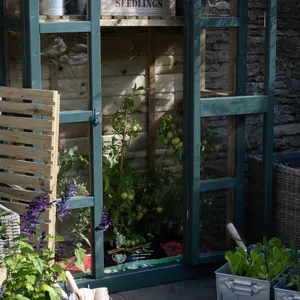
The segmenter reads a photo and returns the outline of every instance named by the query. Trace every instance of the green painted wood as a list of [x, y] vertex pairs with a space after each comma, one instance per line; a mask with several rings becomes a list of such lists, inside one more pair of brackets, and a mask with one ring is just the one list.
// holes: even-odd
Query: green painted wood
[[183, 244], [184, 262], [190, 263], [190, 248], [192, 245], [191, 229], [192, 223], [188, 217], [187, 213], [190, 209], [191, 205], [190, 201], [188, 201], [191, 188], [190, 182], [188, 178], [191, 166], [189, 165], [190, 157], [188, 156], [189, 150], [190, 141], [189, 120], [189, 114], [190, 112], [188, 99], [190, 99], [189, 78], [189, 71], [188, 67], [190, 64], [190, 55], [189, 51], [190, 45], [190, 39], [188, 34], [187, 34], [190, 30], [190, 22], [188, 21], [189, 15], [189, 4], [188, 0], [183, 2], [184, 8], [184, 28], [182, 33], [184, 38], [184, 66], [183, 73], [184, 71], [183, 82], [184, 99], [183, 104], [184, 109], [183, 126], [183, 154], [184, 152], [183, 159], [183, 206], [182, 216], [183, 222]]
[[157, 266], [124, 272], [113, 273], [97, 280], [83, 280], [77, 281], [78, 288], [82, 288], [90, 286], [90, 288], [103, 287], [103, 286], [107, 287], [110, 293], [115, 293], [140, 288], [164, 284], [184, 280], [195, 278], [202, 276], [213, 276], [216, 269], [223, 264], [223, 260], [222, 262], [208, 263], [201, 265], [201, 267], [197, 266], [190, 266], [183, 264], [175, 263], [162, 266]]
[[[0, 86], [6, 86], [6, 72], [5, 53], [5, 29], [2, 27], [0, 27]], [[0, 0], [0, 19], [3, 17], [4, 13], [4, 1], [2, 0]]]
[[186, 217], [184, 215], [185, 223], [185, 251], [184, 253], [186, 261], [193, 265], [199, 264], [199, 250], [200, 234], [199, 235], [200, 222], [200, 137], [201, 128], [200, 115], [201, 110], [200, 103], [200, 67], [201, 63], [200, 50], [200, 18], [201, 0], [192, 0], [190, 1], [185, 1], [184, 16], [185, 21], [184, 28], [185, 41], [184, 50], [185, 54], [184, 61], [184, 114], [184, 134], [185, 138], [184, 143], [184, 198], [187, 202], [185, 208]]
[[[74, 197], [70, 199], [67, 201], [67, 205], [71, 205], [71, 209], [73, 210], [74, 209], [85, 208], [89, 208], [94, 206], [94, 197], [90, 196], [83, 196], [79, 197]], [[62, 201], [58, 199], [57, 202], [58, 202]]]
[[0, 27], [4, 27], [4, 28], [16, 31], [20, 31], [21, 29], [21, 19], [19, 17], [11, 16], [2, 16], [0, 20]]
[[28, 0], [26, 1], [20, 1], [21, 17], [21, 22], [22, 30], [21, 28], [22, 40], [22, 71], [23, 87], [26, 88], [41, 89], [41, 73], [40, 50], [40, 44], [39, 21], [39, 2], [35, 0]]
[[236, 182], [237, 182], [236, 178], [233, 178], [228, 177], [224, 178], [212, 179], [208, 180], [200, 181], [201, 185], [200, 186], [200, 190], [201, 192], [214, 191], [218, 190], [231, 189], [236, 187]]
[[238, 96], [228, 97], [208, 98], [204, 98], [200, 99], [201, 107], [201, 117], [223, 116], [236, 115], [254, 114], [263, 113], [267, 111], [267, 103], [268, 97], [263, 95], [256, 96]]
[[73, 123], [84, 122], [88, 122], [93, 120], [93, 112], [91, 111], [86, 111], [83, 110], [79, 111], [64, 111], [60, 112], [60, 123], [63, 124]]
[[212, 28], [210, 29], [217, 28], [234, 28], [239, 27], [239, 25], [240, 21], [238, 17], [216, 17], [214, 18], [202, 18], [200, 21], [200, 27], [203, 28]]
[[[93, 169], [91, 173], [92, 177], [92, 191], [94, 198], [94, 220], [93, 229], [101, 222], [103, 206], [103, 192], [102, 169], [102, 107], [101, 98], [102, 94], [101, 85], [101, 67], [100, 20], [100, 0], [88, 0], [88, 7], [92, 9], [88, 9], [88, 18], [91, 23], [91, 31], [89, 34], [88, 44], [89, 56], [89, 86], [91, 106], [94, 111], [99, 111], [99, 123], [92, 126], [92, 132], [91, 147], [92, 151], [91, 156]], [[104, 241], [102, 232], [94, 232], [93, 250], [94, 276], [96, 278], [101, 278], [104, 274]]]
[[91, 30], [91, 25], [90, 21], [72, 21], [70, 22], [40, 22], [40, 33], [69, 33], [86, 32], [90, 32]]
[[[236, 126], [235, 130], [236, 134], [236, 140], [235, 175], [237, 180], [235, 194], [235, 223], [240, 232], [244, 233], [244, 210], [245, 182], [245, 155], [246, 151], [245, 144], [245, 115], [238, 115], [236, 122]], [[238, 0], [238, 14], [240, 21], [240, 25], [237, 34], [237, 45], [236, 68], [236, 95], [241, 96], [246, 95], [247, 69], [247, 49], [248, 27], [248, 1]], [[257, 101], [255, 97], [247, 98], [245, 105], [247, 107], [251, 106], [252, 110], [248, 111], [248, 114], [265, 112], [267, 99], [258, 98]]]
[[276, 44], [277, 16], [277, 0], [268, 0], [267, 4], [266, 21], [266, 51], [265, 49], [266, 57], [265, 80], [265, 93], [268, 97], [268, 101], [267, 112], [264, 116], [264, 147], [263, 151], [264, 169], [264, 214], [263, 219], [264, 229], [264, 233], [267, 237], [271, 237], [273, 232], [272, 219], [273, 205], [272, 207], [273, 197], [272, 189], [273, 187], [273, 167], [272, 169], [273, 156], [274, 123], [274, 100], [275, 84], [276, 62]]

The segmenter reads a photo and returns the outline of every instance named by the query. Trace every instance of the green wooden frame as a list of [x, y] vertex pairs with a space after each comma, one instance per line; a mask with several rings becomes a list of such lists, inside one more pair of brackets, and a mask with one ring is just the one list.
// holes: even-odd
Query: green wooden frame
[[[173, 263], [168, 265], [136, 270], [108, 275], [104, 273], [103, 233], [95, 233], [93, 244], [93, 264], [94, 278], [78, 281], [79, 287], [107, 286], [112, 293], [135, 288], [181, 280], [207, 274], [215, 269], [216, 264], [201, 264], [221, 260], [224, 252], [212, 253], [199, 253], [200, 192], [227, 189], [236, 189], [236, 225], [243, 229], [244, 207], [245, 114], [264, 113], [264, 174], [265, 184], [264, 189], [265, 201], [264, 212], [265, 234], [269, 236], [272, 232], [271, 224], [272, 210], [272, 178], [274, 106], [274, 93], [276, 50], [276, 0], [268, 0], [268, 7], [266, 17], [266, 56], [265, 95], [246, 96], [246, 76], [248, 3], [244, 0], [239, 0], [237, 17], [200, 18], [201, 0], [184, 1], [184, 152], [184, 200], [184, 259], [182, 263]], [[41, 89], [40, 35], [44, 33], [88, 32], [90, 91], [91, 110], [60, 113], [60, 123], [89, 122], [91, 125], [91, 163], [93, 167], [92, 178], [92, 196], [74, 198], [69, 201], [73, 208], [92, 207], [94, 224], [100, 221], [103, 207], [102, 182], [102, 120], [101, 107], [100, 0], [88, 0], [88, 6], [94, 8], [89, 11], [87, 21], [61, 22], [39, 22], [39, 0], [30, 0], [22, 1], [20, 18], [3, 16], [3, 0], [0, 0], [0, 85], [5, 85], [5, 64], [4, 41], [5, 30], [9, 29], [22, 32], [22, 49], [23, 87]], [[201, 98], [200, 89], [200, 31], [204, 28], [238, 28], [236, 71], [238, 75], [236, 81], [236, 96], [220, 98]], [[235, 178], [225, 178], [201, 181], [200, 166], [200, 135], [201, 117], [216, 116], [222, 115], [237, 115], [236, 154], [236, 165]], [[94, 122], [96, 115], [98, 122]]]

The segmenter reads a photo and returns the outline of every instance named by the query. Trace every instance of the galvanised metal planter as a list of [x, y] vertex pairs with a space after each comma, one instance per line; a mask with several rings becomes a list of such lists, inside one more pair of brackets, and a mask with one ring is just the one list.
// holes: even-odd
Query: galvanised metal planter
[[40, 14], [42, 15], [59, 16], [63, 16], [65, 12], [65, 1], [63, 0], [40, 0]]
[[293, 271], [291, 271], [288, 275], [279, 281], [274, 287], [275, 300], [300, 300], [300, 292], [288, 289], [286, 286], [287, 282], [288, 283], [290, 276], [291, 275]]
[[273, 287], [278, 281], [278, 277], [283, 274], [285, 270], [284, 270], [279, 274], [271, 281], [262, 280], [251, 278], [234, 275], [231, 274], [230, 265], [228, 262], [224, 265], [215, 272], [216, 276], [217, 292], [217, 300], [239, 300], [243, 299], [262, 300], [274, 300], [274, 292]]

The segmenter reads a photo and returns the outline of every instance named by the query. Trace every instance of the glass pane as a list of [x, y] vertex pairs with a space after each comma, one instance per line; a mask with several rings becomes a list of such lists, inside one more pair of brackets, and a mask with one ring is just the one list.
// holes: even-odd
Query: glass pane
[[[167, 263], [182, 260], [183, 249], [182, 240], [182, 196], [181, 192], [182, 178], [182, 123], [176, 117], [166, 114], [157, 119], [157, 132], [159, 140], [164, 146], [158, 144], [159, 151], [157, 152], [155, 168], [147, 171], [139, 171], [142, 167], [141, 161], [135, 164], [131, 162], [129, 155], [112, 155], [114, 147], [113, 139], [106, 144], [106, 156], [103, 161], [104, 182], [107, 188], [104, 192], [104, 202], [108, 212], [108, 216], [113, 225], [105, 232], [105, 273], [117, 272], [124, 269], [133, 269]], [[139, 125], [134, 114], [129, 114], [128, 119], [130, 123], [134, 124], [132, 128], [133, 132], [139, 131]], [[167, 145], [163, 143], [165, 139], [169, 139]], [[129, 127], [126, 132], [131, 134]], [[133, 135], [133, 141], [138, 137]], [[124, 153], [120, 149], [118, 153]], [[127, 141], [123, 140], [122, 145]], [[116, 131], [112, 131], [113, 136]], [[137, 157], [137, 151], [134, 156]]]
[[41, 37], [41, 58], [42, 66], [43, 88], [57, 90], [60, 94], [60, 111], [81, 110], [89, 110], [90, 106], [88, 94], [89, 90], [88, 85], [88, 80], [89, 74], [88, 69], [87, 36], [84, 34], [61, 34], [57, 35], [51, 34], [43, 34]]
[[[56, 263], [62, 263], [66, 266], [66, 270], [70, 271], [76, 279], [77, 278], [91, 275], [92, 265], [90, 240], [91, 240], [90, 220], [90, 216], [91, 212], [89, 208], [84, 208], [80, 209], [74, 209], [70, 211], [66, 216], [61, 217], [57, 217], [56, 222], [56, 235], [62, 237], [63, 241], [56, 243]], [[78, 267], [79, 264], [75, 265], [75, 250], [79, 251], [84, 252], [83, 267]]]
[[20, 1], [18, 0], [5, 0], [3, 1], [4, 9], [4, 15], [9, 16], [19, 16], [20, 14]]
[[201, 84], [201, 98], [214, 97], [224, 97], [232, 95], [234, 84], [233, 80], [234, 72], [234, 55], [229, 53], [230, 46], [229, 45], [230, 35], [229, 30], [211, 29], [201, 30]]
[[225, 116], [223, 117], [218, 117], [202, 118], [201, 121], [201, 180], [205, 180], [226, 177], [228, 177], [228, 143], [230, 143], [232, 137], [235, 133], [229, 130], [229, 118]]
[[230, 1], [226, 0], [221, 0], [223, 1], [217, 0], [202, 0], [201, 3], [201, 17], [203, 18], [216, 17], [229, 16], [231, 13], [231, 5]]
[[226, 230], [226, 224], [232, 220], [229, 221], [227, 216], [234, 215], [234, 206], [229, 204], [228, 197], [230, 197], [230, 193], [226, 190], [219, 191], [214, 191], [201, 193], [200, 198], [200, 253], [212, 253], [230, 248], [232, 244], [232, 242], [228, 236]]
[[57, 187], [58, 185], [58, 197], [63, 192], [69, 184], [74, 184], [78, 190], [75, 196], [85, 196], [90, 194], [90, 174], [89, 170], [90, 156], [90, 143], [89, 122], [85, 123], [60, 124], [59, 147], [59, 169]]
[[13, 87], [22, 88], [22, 49], [21, 36], [19, 32], [9, 31], [7, 33], [6, 48], [7, 46], [6, 57], [6, 85], [10, 87]]
[[[264, 201], [263, 188], [263, 161], [262, 157], [263, 151], [263, 114], [257, 115], [250, 115], [246, 117], [245, 135], [246, 141], [246, 160], [247, 164], [246, 173], [246, 177], [248, 180], [245, 193], [245, 219], [246, 239], [248, 244], [255, 243], [263, 238], [261, 228], [263, 228], [262, 219], [263, 221], [263, 205]], [[282, 138], [277, 140], [274, 145], [283, 146], [285, 142]]]

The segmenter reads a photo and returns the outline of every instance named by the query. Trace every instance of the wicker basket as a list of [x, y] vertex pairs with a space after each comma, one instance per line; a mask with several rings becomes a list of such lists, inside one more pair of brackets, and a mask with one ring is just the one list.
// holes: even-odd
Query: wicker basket
[[0, 263], [2, 263], [7, 251], [5, 248], [6, 242], [11, 243], [13, 239], [14, 239], [20, 235], [20, 216], [16, 213], [12, 211], [1, 205], [0, 206], [0, 226], [4, 226], [6, 227], [6, 231], [7, 239], [4, 239], [0, 238]]
[[[296, 242], [298, 250], [300, 246], [300, 170], [298, 169], [287, 166], [281, 163], [273, 163], [273, 211], [275, 236], [281, 239], [287, 246], [293, 238]], [[252, 239], [258, 240], [262, 238], [259, 233], [263, 227], [262, 221], [263, 203], [263, 161], [261, 157], [257, 156], [254, 156], [249, 159], [249, 186], [249, 190], [247, 202], [249, 211], [248, 212], [249, 217], [247, 221], [249, 225], [248, 233], [250, 234]]]

